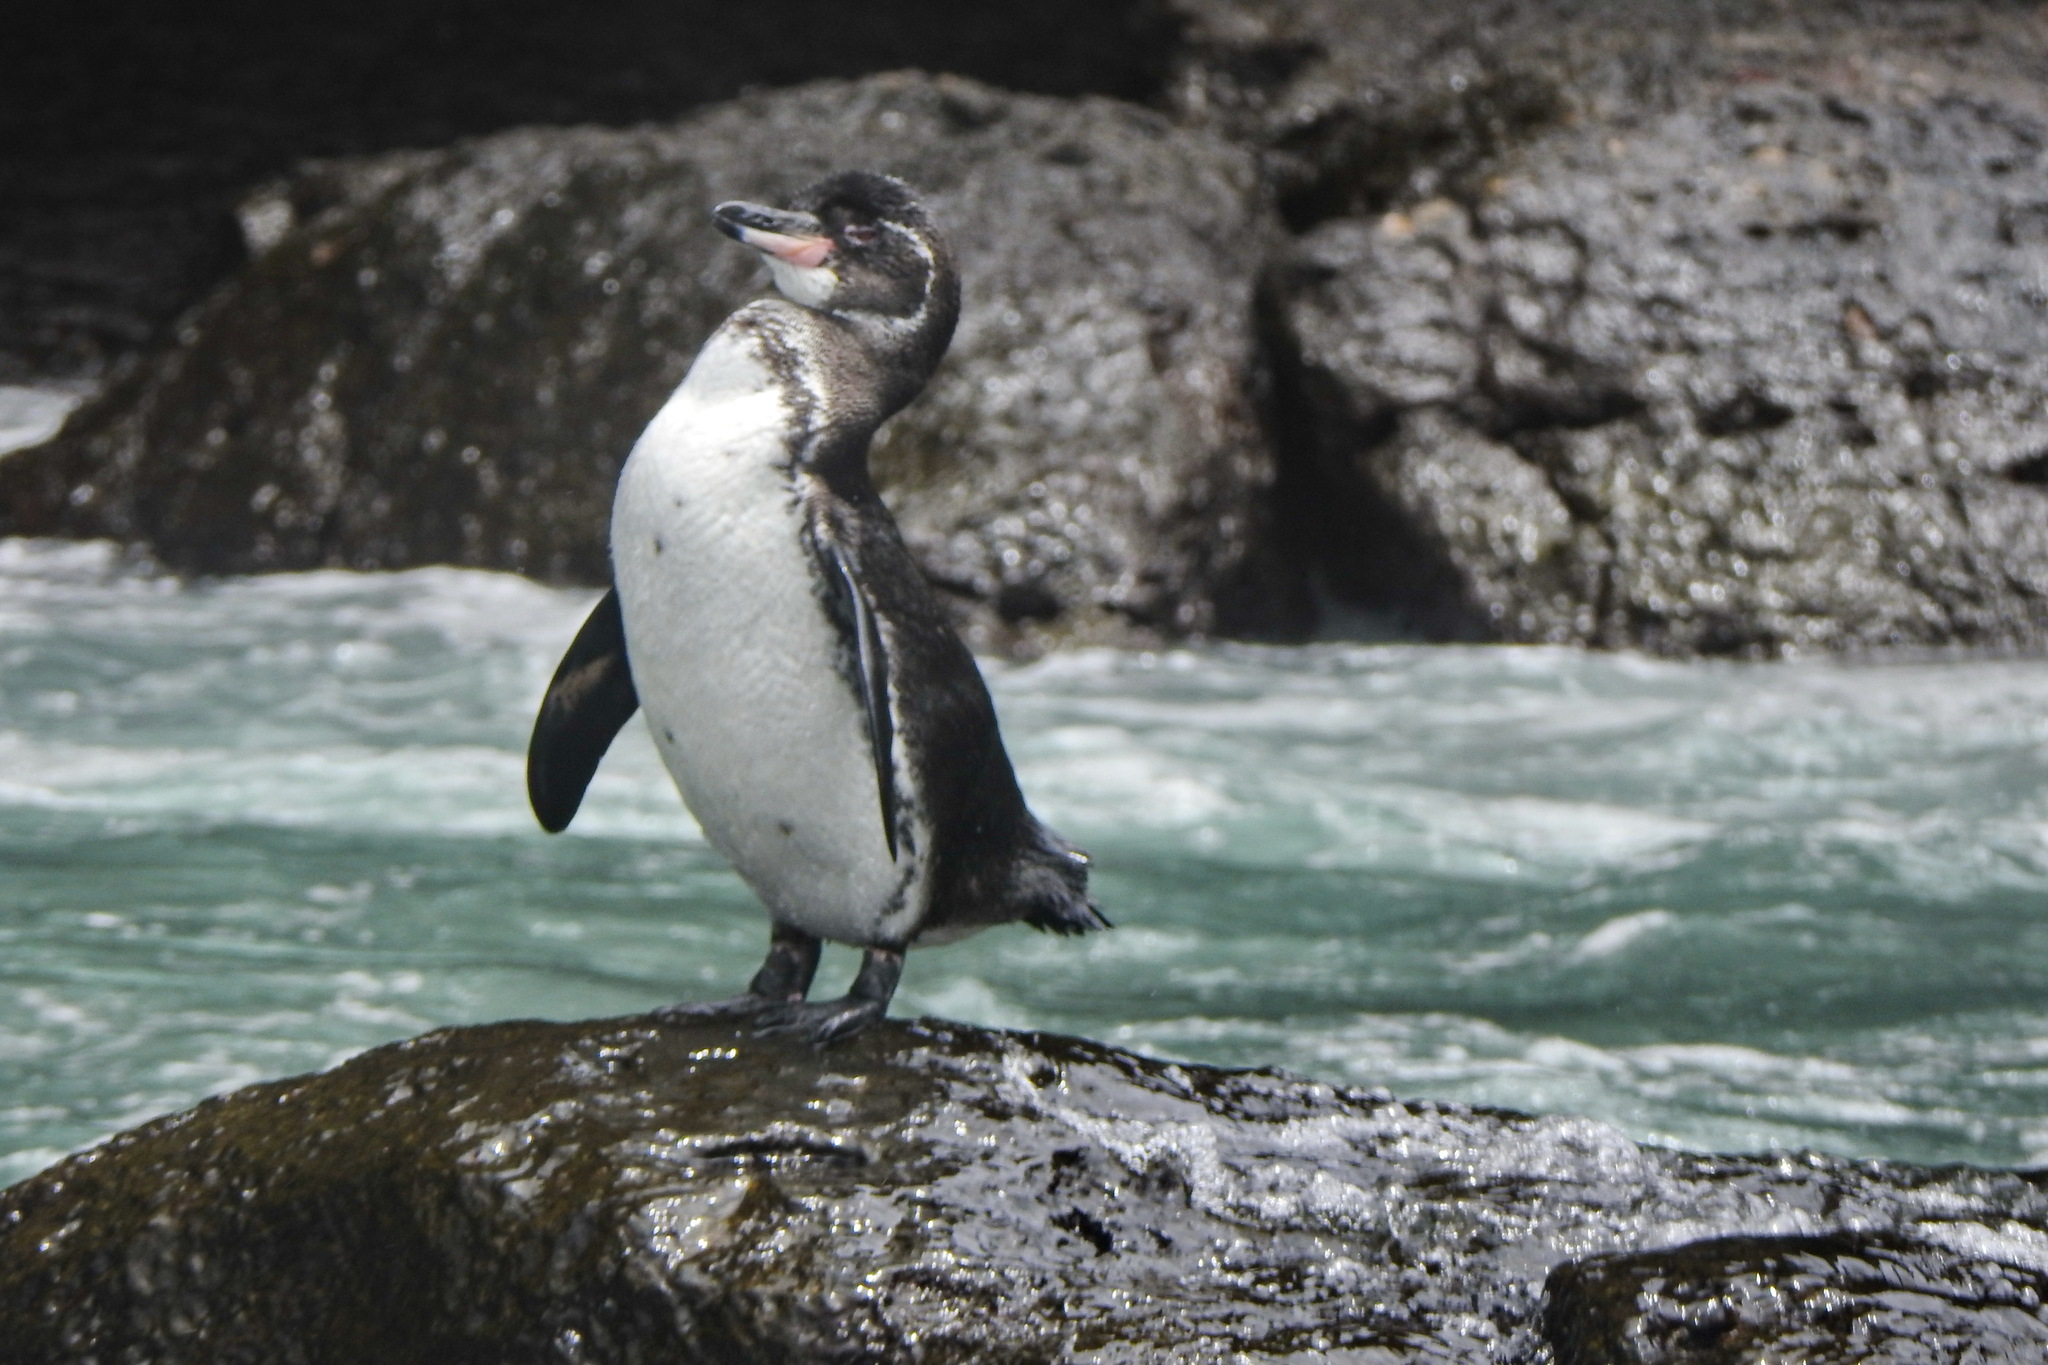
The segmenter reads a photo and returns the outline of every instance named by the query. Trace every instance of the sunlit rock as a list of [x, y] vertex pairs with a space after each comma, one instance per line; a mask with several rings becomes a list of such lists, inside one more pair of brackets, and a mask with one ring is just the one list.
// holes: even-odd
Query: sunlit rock
[[[582, 1024], [514, 1023], [445, 1031], [370, 1052], [322, 1075], [259, 1085], [123, 1135], [0, 1194], [0, 1341], [19, 1360], [558, 1360], [1191, 1361], [1223, 1358], [1502, 1361], [1664, 1358], [1546, 1352], [1545, 1322], [1560, 1345], [1611, 1340], [1638, 1298], [1603, 1287], [1671, 1267], [1658, 1292], [1680, 1305], [1714, 1294], [1723, 1249], [1682, 1246], [1708, 1238], [1807, 1238], [1750, 1246], [1774, 1268], [1824, 1237], [1842, 1277], [1981, 1286], [1943, 1309], [1942, 1330], [1988, 1352], [2039, 1341], [2037, 1252], [2048, 1240], [2048, 1195], [2025, 1176], [1791, 1156], [1762, 1160], [1689, 1156], [1640, 1146], [1601, 1124], [1392, 1100], [1275, 1074], [1168, 1065], [1076, 1040], [929, 1022], [883, 1024], [838, 1051], [632, 1019]], [[1867, 1345], [1884, 1324], [1866, 1312], [1857, 1329]]]
[[893, 75], [748, 97], [671, 127], [516, 131], [438, 151], [326, 164], [248, 200], [242, 219], [260, 256], [188, 321], [177, 344], [80, 416], [56, 446], [6, 466], [0, 508], [8, 530], [109, 534], [144, 541], [171, 568], [208, 572], [449, 562], [521, 569], [550, 579], [603, 580], [609, 500], [619, 464], [710, 328], [767, 284], [757, 261], [708, 227], [708, 206], [726, 197], [776, 201], [827, 171], [856, 166], [903, 174], [927, 192], [960, 257], [966, 308], [952, 354], [924, 397], [885, 430], [874, 464], [915, 552], [982, 647], [1032, 650], [1051, 640], [1133, 643], [1300, 619], [1300, 601], [1265, 532], [1273, 462], [1256, 418], [1252, 286], [1278, 228], [1249, 155], [1129, 105], [1009, 95], [957, 78]]

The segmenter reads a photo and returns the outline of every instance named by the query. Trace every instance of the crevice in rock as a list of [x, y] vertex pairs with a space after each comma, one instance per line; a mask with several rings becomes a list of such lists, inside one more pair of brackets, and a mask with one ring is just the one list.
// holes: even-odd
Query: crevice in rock
[[771, 1160], [784, 1157], [810, 1158], [856, 1166], [869, 1162], [868, 1153], [858, 1147], [818, 1138], [783, 1136], [747, 1137], [696, 1148], [696, 1155], [709, 1159], [722, 1158], [762, 1158]]
[[1523, 449], [1523, 439], [1550, 431], [1585, 430], [1636, 417], [1646, 410], [1642, 399], [1625, 389], [1595, 382], [1581, 387], [1548, 392], [1508, 389], [1493, 390], [1482, 405], [1465, 414], [1491, 439]]
[[1357, 414], [1334, 385], [1305, 366], [1271, 287], [1262, 287], [1256, 311], [1257, 336], [1271, 380], [1263, 417], [1278, 471], [1274, 488], [1275, 539], [1304, 575], [1345, 608], [1355, 609], [1404, 637], [1444, 641], [1489, 639], [1496, 633], [1469, 601], [1455, 567], [1367, 477], [1362, 466], [1399, 431], [1399, 414], [1391, 410], [1368, 417]]
[[2018, 484], [2048, 488], [2048, 448], [2004, 468], [2002, 472], [2005, 479]]
[[1877, 444], [1878, 435], [1863, 418], [1856, 403], [1846, 397], [1839, 397], [1828, 401], [1827, 407], [1839, 418], [1842, 437], [1846, 444], [1856, 449], [1866, 449]]
[[1700, 432], [1711, 439], [1744, 433], [1774, 430], [1792, 420], [1796, 414], [1793, 409], [1752, 389], [1743, 389], [1728, 399], [1700, 415], [1698, 421]]
[[1640, 1360], [1693, 1361], [1805, 1357], [1821, 1342], [1856, 1342], [1855, 1358], [1892, 1356], [1882, 1343], [1912, 1344], [1910, 1354], [1926, 1359], [2007, 1358], [2001, 1348], [2018, 1348], [2019, 1343], [1986, 1340], [1987, 1330], [2004, 1315], [2035, 1341], [2031, 1320], [2047, 1284], [2038, 1269], [2005, 1264], [1889, 1233], [1856, 1238], [1830, 1233], [1798, 1236], [1729, 1236], [1692, 1243], [1669, 1254], [1611, 1253], [1558, 1264], [1546, 1279], [1544, 1333], [1560, 1359], [1576, 1361]]
[[1947, 376], [1935, 369], [1927, 367], [1913, 369], [1905, 377], [1901, 386], [1908, 397], [1917, 401], [1927, 401], [1939, 395], [1948, 385]]
[[1742, 229], [1746, 237], [1756, 241], [1766, 241], [1781, 234], [1790, 240], [1806, 242], [1825, 241], [1841, 245], [1854, 245], [1882, 231], [1882, 224], [1874, 219], [1847, 214], [1836, 214], [1788, 224], [1776, 224], [1765, 222], [1751, 222]]
[[1106, 1255], [1114, 1250], [1114, 1236], [1100, 1221], [1077, 1206], [1064, 1214], [1049, 1219], [1051, 1225], [1066, 1231], [1092, 1245], [1098, 1256]]
[[1315, 41], [1282, 39], [1253, 44], [1225, 45], [1211, 42], [1184, 44], [1180, 60], [1186, 66], [1203, 71], [1211, 78], [1210, 83], [1229, 91], [1234, 103], [1251, 104], [1271, 102], [1304, 68], [1327, 53], [1324, 45]]
[[1315, 167], [1310, 176], [1281, 184], [1278, 200], [1283, 220], [1297, 234], [1335, 217], [1377, 215], [1401, 204], [1440, 195], [1469, 204], [1478, 197], [1473, 186], [1506, 148], [1560, 121], [1567, 103], [1557, 86], [1529, 74], [1512, 70], [1492, 73], [1444, 95], [1379, 118], [1363, 118], [1356, 111], [1312, 123], [1283, 139], [1275, 150]]
[[1037, 581], [1024, 581], [1004, 584], [997, 593], [995, 604], [998, 615], [1008, 624], [1015, 624], [1025, 621], [1052, 621], [1061, 615], [1062, 607], [1058, 597], [1042, 583]]

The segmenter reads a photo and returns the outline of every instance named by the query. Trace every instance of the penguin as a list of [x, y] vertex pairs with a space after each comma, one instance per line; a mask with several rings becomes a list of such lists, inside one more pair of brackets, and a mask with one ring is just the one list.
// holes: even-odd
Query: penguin
[[[814, 183], [783, 210], [740, 201], [716, 205], [712, 225], [763, 258], [779, 294], [745, 304], [715, 331], [631, 451], [617, 485], [610, 528], [613, 583], [569, 646], [541, 702], [528, 750], [528, 791], [537, 820], [550, 833], [567, 827], [609, 742], [641, 710], [666, 768], [705, 836], [763, 902], [772, 926], [767, 960], [740, 997], [658, 1011], [658, 1017], [749, 1019], [758, 1031], [796, 1033], [822, 1045], [847, 1037], [885, 1015], [909, 947], [948, 942], [1007, 921], [1066, 936], [1110, 927], [1087, 892], [1088, 859], [1029, 812], [1006, 754], [988, 689], [871, 483], [867, 456], [876, 429], [920, 393], [948, 347], [959, 312], [959, 282], [949, 250], [915, 193], [900, 179], [851, 171]], [[863, 964], [845, 998], [815, 1003], [807, 998], [825, 940], [860, 948]]]

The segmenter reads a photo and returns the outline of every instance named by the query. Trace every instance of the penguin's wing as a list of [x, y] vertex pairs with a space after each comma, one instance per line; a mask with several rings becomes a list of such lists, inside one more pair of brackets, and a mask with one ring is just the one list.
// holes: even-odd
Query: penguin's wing
[[617, 591], [608, 590], [582, 626], [558, 667], [539, 708], [528, 749], [527, 784], [531, 805], [542, 827], [552, 834], [568, 826], [602, 757], [617, 733], [638, 708], [639, 702], [627, 658], [622, 616]]
[[858, 684], [875, 770], [883, 828], [892, 863], [897, 857], [897, 799], [893, 768], [893, 723], [891, 707], [890, 663], [872, 601], [865, 588], [851, 547], [828, 532], [819, 538], [830, 570], [828, 575], [848, 607]]

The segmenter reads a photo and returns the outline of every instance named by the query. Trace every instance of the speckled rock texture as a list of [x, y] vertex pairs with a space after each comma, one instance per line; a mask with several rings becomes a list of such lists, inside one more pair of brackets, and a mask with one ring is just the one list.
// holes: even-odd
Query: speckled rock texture
[[1279, 230], [1251, 155], [1128, 104], [1010, 95], [958, 78], [909, 75], [831, 82], [745, 98], [668, 127], [515, 131], [450, 148], [316, 166], [244, 205], [251, 239], [270, 248], [186, 322], [177, 343], [74, 420], [58, 444], [0, 465], [0, 513], [6, 529], [137, 538], [176, 570], [202, 572], [451, 562], [517, 569], [551, 579], [604, 580], [610, 491], [627, 450], [717, 322], [767, 285], [759, 261], [709, 228], [708, 206], [727, 197], [779, 201], [825, 172], [856, 165], [901, 174], [923, 189], [955, 245], [965, 284], [965, 313], [950, 356], [922, 400], [884, 429], [874, 467], [914, 550], [979, 647], [1029, 653], [1049, 642], [1137, 643], [1302, 620], [1306, 600], [1273, 553], [1266, 521], [1274, 464], [1257, 419], [1253, 286]]
[[[444, 1031], [370, 1052], [322, 1075], [259, 1085], [124, 1134], [0, 1194], [0, 1358], [11, 1362], [811, 1362], [1289, 1361], [1400, 1362], [1740, 1361], [1766, 1331], [1752, 1286], [1797, 1282], [1774, 1312], [1817, 1341], [1897, 1345], [1939, 1315], [1942, 1338], [1980, 1353], [1857, 1358], [2018, 1360], [2038, 1349], [2048, 1193], [2034, 1177], [1788, 1156], [1764, 1160], [1688, 1156], [1638, 1146], [1602, 1124], [1397, 1101], [1275, 1074], [1167, 1065], [1078, 1040], [889, 1021], [833, 1052], [712, 1028], [627, 1019], [578, 1024], [510, 1023]], [[1867, 1310], [1813, 1288], [1815, 1275], [1869, 1301], [1876, 1278], [1944, 1301]], [[1745, 1327], [1714, 1348], [1716, 1313]]]
[[2032, 649], [2048, 646], [2048, 36], [2034, 8], [1967, 4], [1342, 4], [1189, 2], [1194, 38], [1173, 90], [1181, 116], [1258, 145], [1303, 236], [1272, 275], [1267, 321], [1278, 360], [1276, 415], [1300, 480], [1293, 499], [1335, 590], [1432, 637], [1569, 642], [1737, 656], [1950, 645]]
[[1130, 35], [1128, 60], [1032, 67], [1047, 89], [1112, 88], [1165, 114], [1100, 99], [1008, 95], [959, 79], [896, 75], [748, 97], [668, 127], [513, 132], [435, 152], [320, 164], [244, 204], [245, 235], [270, 249], [189, 319], [180, 340], [78, 417], [56, 445], [0, 463], [0, 532], [110, 534], [146, 543], [183, 571], [469, 562], [582, 581], [602, 577], [603, 509], [619, 458], [709, 326], [762, 282], [755, 265], [701, 228], [703, 205], [720, 196], [775, 197], [830, 166], [873, 164], [926, 184], [959, 240], [969, 295], [957, 352], [926, 398], [885, 432], [876, 464], [916, 552], [977, 648], [1027, 655], [1067, 642], [1139, 645], [1209, 634], [1298, 639], [1312, 624], [1307, 585], [1372, 628], [1435, 639], [1573, 642], [1681, 655], [2048, 648], [2048, 38], [2036, 4], [1999, 0], [1148, 0], [1104, 10], [1102, 31]]

